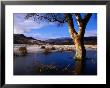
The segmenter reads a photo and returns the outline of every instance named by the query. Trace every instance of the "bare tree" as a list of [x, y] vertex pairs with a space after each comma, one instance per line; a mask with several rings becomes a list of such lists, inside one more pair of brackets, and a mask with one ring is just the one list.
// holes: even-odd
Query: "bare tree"
[[[92, 15], [92, 13], [85, 13], [84, 17], [82, 17], [80, 13], [39, 13], [41, 14], [37, 13], [28, 13], [25, 17], [25, 19], [30, 19], [28, 18], [33, 17], [34, 19], [34, 21], [39, 21], [54, 22], [59, 24], [60, 25], [64, 25], [62, 24], [66, 23], [68, 24], [68, 28], [71, 38], [72, 38], [75, 45], [76, 50], [75, 59], [79, 60], [83, 60], [86, 56], [86, 50], [84, 44], [84, 37], [86, 26], [89, 20]], [[73, 16], [74, 16], [77, 22], [78, 26], [78, 32], [76, 32], [76, 29], [74, 27]]]

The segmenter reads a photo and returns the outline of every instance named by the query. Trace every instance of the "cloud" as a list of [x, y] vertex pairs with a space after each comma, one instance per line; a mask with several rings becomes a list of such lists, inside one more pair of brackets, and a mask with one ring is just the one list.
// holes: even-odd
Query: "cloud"
[[14, 27], [14, 34], [23, 34], [25, 32], [23, 30], [18, 27]]
[[26, 20], [24, 18], [26, 14], [20, 13], [22, 14], [18, 13], [16, 14], [15, 12], [14, 17], [14, 34], [23, 34], [27, 32], [29, 32], [34, 29], [39, 29], [47, 25], [47, 23], [37, 23], [34, 21], [32, 20], [34, 19], [30, 19]]
[[[14, 34], [25, 34], [26, 36], [30, 36], [36, 38], [42, 38], [43, 39], [48, 38], [52, 38], [65, 37], [65, 35], [67, 35], [68, 38], [69, 36], [70, 35], [66, 34], [63, 35], [63, 33], [58, 31], [54, 32], [52, 30], [53, 33], [49, 33], [52, 32], [50, 31], [51, 30], [47, 31], [47, 33], [43, 32], [40, 34], [40, 31], [38, 34], [37, 32], [35, 33], [32, 32], [32, 30], [37, 30], [47, 26], [48, 25], [57, 25], [54, 23], [45, 23], [47, 22], [38, 23], [32, 20], [34, 19], [31, 18], [27, 20], [24, 19], [24, 18], [26, 14], [22, 13], [15, 13], [14, 16]], [[97, 36], [97, 30], [95, 29], [91, 30], [91, 29], [87, 30], [85, 32], [85, 37], [92, 36]], [[66, 33], [65, 30], [64, 33]], [[43, 37], [42, 35], [43, 33]]]
[[33, 34], [35, 33], [24, 33], [26, 36], [31, 37], [29, 36], [36, 38], [36, 36], [42, 36], [42, 34], [38, 33]]

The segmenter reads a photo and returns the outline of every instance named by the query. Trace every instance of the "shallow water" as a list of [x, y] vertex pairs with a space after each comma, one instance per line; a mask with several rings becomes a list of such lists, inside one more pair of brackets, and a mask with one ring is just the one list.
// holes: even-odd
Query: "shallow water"
[[[62, 52], [56, 51], [58, 52], [52, 52], [48, 54], [40, 53], [32, 53], [28, 54], [25, 56], [18, 56], [14, 57], [14, 75], [74, 75], [80, 73], [80, 75], [96, 75], [97, 73], [97, 51], [95, 50], [87, 50], [86, 60], [83, 63], [83, 64], [79, 61], [75, 61], [73, 57], [74, 57], [75, 52], [73, 51], [66, 51]], [[53, 69], [51, 73], [50, 69], [48, 72], [42, 71], [39, 72], [38, 70], [38, 66], [40, 68], [42, 65], [45, 70], [47, 68], [44, 66], [48, 66], [50, 68], [55, 67], [55, 69], [54, 68], [54, 72]], [[57, 69], [59, 70], [55, 70], [56, 69]], [[82, 70], [83, 68], [83, 72]]]

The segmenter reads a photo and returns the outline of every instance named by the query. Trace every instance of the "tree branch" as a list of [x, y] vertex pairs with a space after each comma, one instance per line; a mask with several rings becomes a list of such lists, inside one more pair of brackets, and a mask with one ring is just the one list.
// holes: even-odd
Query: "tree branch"
[[85, 31], [83, 27], [84, 26], [83, 23], [82, 18], [80, 13], [76, 13], [74, 14], [79, 28], [78, 35], [82, 35], [83, 31]]
[[92, 13], [87, 13], [84, 17], [83, 21], [85, 25], [87, 24], [89, 20], [92, 15]]
[[28, 13], [25, 17], [25, 19], [29, 19], [31, 17], [35, 18], [34, 19], [34, 21], [39, 22], [44, 21], [51, 22], [55, 22], [59, 25], [63, 25], [66, 21], [66, 19], [64, 15], [65, 14], [59, 13]]
[[65, 13], [66, 20], [68, 24], [69, 30], [72, 36], [73, 37], [77, 35], [77, 33], [74, 27], [73, 18], [72, 19], [72, 14], [68, 13]]
[[82, 21], [82, 17], [81, 17], [80, 13], [76, 13], [74, 14], [75, 16], [77, 21], [80, 22]]
[[75, 13], [75, 15], [79, 28], [78, 35], [81, 36], [79, 37], [84, 36], [86, 26], [89, 20], [92, 15], [91, 13], [87, 13], [84, 17], [84, 19], [82, 19], [80, 13]]

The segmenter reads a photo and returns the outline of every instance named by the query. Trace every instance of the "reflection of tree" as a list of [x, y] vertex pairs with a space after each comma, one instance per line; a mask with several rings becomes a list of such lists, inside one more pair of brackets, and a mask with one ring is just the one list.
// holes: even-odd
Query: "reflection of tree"
[[[70, 34], [71, 38], [72, 38], [75, 45], [76, 49], [75, 59], [81, 60], [85, 58], [86, 54], [86, 51], [84, 45], [84, 37], [86, 26], [89, 20], [92, 15], [91, 13], [88, 13], [83, 16], [85, 17], [82, 17], [80, 13], [73, 13], [75, 14], [71, 13], [39, 13], [41, 14], [35, 13], [28, 13], [25, 17], [26, 19], [30, 19], [28, 18], [33, 17], [34, 19], [34, 21], [39, 21], [37, 22], [41, 21], [54, 22], [55, 22], [59, 24], [60, 25], [64, 25], [62, 24], [67, 23], [68, 25], [68, 30]], [[78, 27], [79, 31], [77, 32], [76, 33], [76, 28], [75, 30], [74, 25], [73, 16], [74, 16], [78, 25]]]
[[85, 62], [80, 60], [76, 60], [75, 62], [75, 66], [74, 69], [73, 74], [80, 75], [80, 74], [84, 74], [84, 72]]

